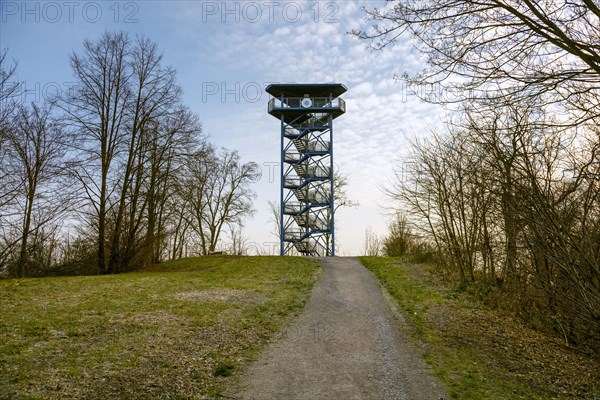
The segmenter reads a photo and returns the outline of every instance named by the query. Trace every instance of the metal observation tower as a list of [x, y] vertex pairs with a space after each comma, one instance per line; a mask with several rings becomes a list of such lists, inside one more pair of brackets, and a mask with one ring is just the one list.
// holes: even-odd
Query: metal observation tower
[[294, 248], [301, 254], [312, 256], [335, 256], [334, 222], [333, 137], [333, 119], [345, 113], [345, 102], [339, 96], [348, 89], [342, 84], [272, 84], [265, 89], [272, 97], [268, 105], [268, 113], [281, 121], [281, 176], [280, 229], [280, 255], [290, 254]]

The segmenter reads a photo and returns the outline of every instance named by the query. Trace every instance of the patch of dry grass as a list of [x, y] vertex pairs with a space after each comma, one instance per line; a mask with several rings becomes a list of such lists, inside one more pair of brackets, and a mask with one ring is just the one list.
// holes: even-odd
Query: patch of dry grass
[[213, 302], [236, 303], [242, 304], [255, 303], [263, 303], [268, 300], [267, 297], [254, 292], [230, 289], [214, 289], [210, 290], [201, 290], [203, 291], [196, 290], [184, 292], [179, 292], [174, 294], [173, 297], [178, 300], [183, 300], [199, 302]]
[[0, 377], [0, 399], [200, 399], [217, 397], [228, 378], [215, 375], [214, 370], [224, 363], [236, 371], [255, 356], [262, 346], [279, 330], [292, 314], [301, 309], [316, 278], [317, 264], [311, 260], [288, 257], [206, 257], [161, 264], [146, 271], [110, 276], [50, 278], [0, 281]]

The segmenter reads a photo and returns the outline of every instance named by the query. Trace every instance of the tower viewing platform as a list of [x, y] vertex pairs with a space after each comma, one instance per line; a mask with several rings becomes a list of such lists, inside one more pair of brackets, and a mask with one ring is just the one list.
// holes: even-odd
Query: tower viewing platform
[[269, 86], [265, 89], [273, 98], [269, 100], [268, 109], [269, 114], [277, 118], [284, 117], [287, 123], [290, 123], [300, 116], [310, 113], [326, 113], [336, 118], [345, 113], [345, 101], [338, 97], [347, 91], [346, 87], [341, 84], [316, 84], [312, 85], [294, 84], [278, 84]]

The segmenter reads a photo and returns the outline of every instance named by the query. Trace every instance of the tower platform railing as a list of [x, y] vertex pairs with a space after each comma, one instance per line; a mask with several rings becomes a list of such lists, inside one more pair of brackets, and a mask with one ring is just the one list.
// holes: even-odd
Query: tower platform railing
[[301, 104], [305, 97], [286, 97], [282, 99], [278, 98], [272, 98], [268, 104], [268, 111], [270, 112], [276, 109], [317, 109], [321, 108], [326, 109], [337, 109], [345, 112], [345, 102], [343, 99], [339, 98], [332, 99], [328, 97], [310, 97], [312, 104], [310, 107], [305, 107]]

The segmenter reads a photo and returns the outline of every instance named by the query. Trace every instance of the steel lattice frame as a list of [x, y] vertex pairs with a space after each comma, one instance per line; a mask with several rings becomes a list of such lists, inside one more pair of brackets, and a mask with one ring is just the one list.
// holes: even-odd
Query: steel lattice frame
[[333, 119], [345, 112], [345, 102], [337, 97], [347, 89], [341, 84], [318, 84], [316, 85], [271, 85], [266, 90], [275, 97], [269, 102], [269, 113], [280, 119], [281, 129], [280, 255], [291, 254], [294, 249], [301, 254], [313, 256], [335, 256], [333, 157]]

